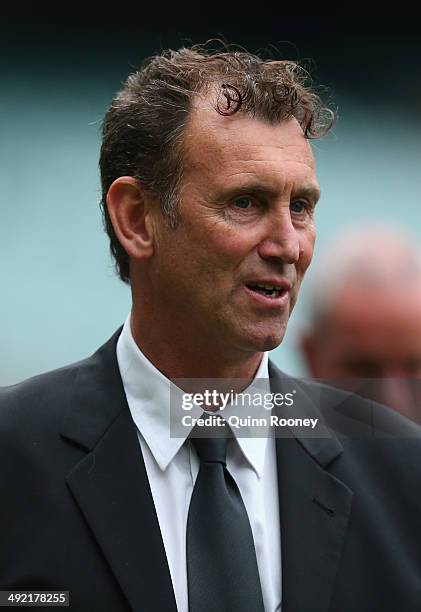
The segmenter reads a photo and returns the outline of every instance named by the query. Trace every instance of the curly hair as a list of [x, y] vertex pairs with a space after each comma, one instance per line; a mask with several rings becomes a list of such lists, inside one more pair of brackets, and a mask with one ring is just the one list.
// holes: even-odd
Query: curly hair
[[307, 139], [322, 137], [330, 128], [334, 119], [334, 112], [324, 106], [320, 98], [310, 86], [308, 72], [296, 62], [266, 60], [245, 51], [211, 51], [201, 44], [188, 48], [166, 51], [145, 60], [140, 70], [129, 76], [123, 87], [116, 95], [104, 118], [102, 129], [102, 143], [100, 159], [102, 194], [101, 206], [105, 228], [110, 240], [110, 250], [115, 262], [117, 273], [124, 282], [130, 283], [128, 256], [116, 237], [106, 205], [107, 192], [114, 180], [121, 176], [128, 175], [140, 180], [148, 190], [158, 198], [163, 213], [171, 227], [176, 227], [178, 220], [179, 189], [183, 171], [182, 138], [196, 96], [211, 91], [215, 92], [215, 112], [227, 116], [239, 113], [265, 120], [274, 124], [294, 117], [300, 124]]

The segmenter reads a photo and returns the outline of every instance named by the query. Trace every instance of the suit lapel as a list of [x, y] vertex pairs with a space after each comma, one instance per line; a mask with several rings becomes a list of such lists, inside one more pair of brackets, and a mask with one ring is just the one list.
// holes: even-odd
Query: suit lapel
[[[76, 502], [89, 525], [132, 609], [137, 610], [141, 602], [143, 612], [159, 610], [176, 612], [175, 599], [165, 552], [151, 492], [135, 429], [126, 400], [116, 360], [116, 343], [121, 330], [116, 333], [93, 357], [79, 365], [73, 397], [69, 398], [70, 408], [63, 420], [62, 437], [86, 449], [87, 454], [68, 474], [66, 480]], [[301, 437], [300, 431], [293, 431], [290, 437], [276, 440], [282, 544], [282, 569], [283, 612], [293, 612], [297, 610], [328, 611], [346, 532], [353, 493], [325, 469], [343, 450], [335, 437], [311, 439]], [[303, 390], [292, 413], [283, 416], [321, 416]], [[271, 363], [269, 368], [273, 393], [282, 390], [282, 374]]]
[[131, 418], [118, 369], [115, 350], [120, 329], [95, 355], [80, 366], [75, 386], [76, 391], [71, 401], [72, 406], [63, 421], [62, 436], [86, 449], [88, 453], [67, 475], [66, 481], [79, 507], [133, 610], [141, 609], [145, 612], [160, 610], [176, 611], [176, 605], [167, 561], [153, 500], [134, 424]]
[[[310, 610], [314, 612], [328, 612], [347, 529], [353, 492], [325, 469], [343, 452], [342, 444], [325, 429], [319, 438], [304, 438], [302, 430], [294, 430], [286, 437], [276, 439], [282, 547], [282, 612], [294, 612], [298, 610]], [[299, 388], [299, 382], [294, 381], [297, 391], [295, 405], [279, 416], [317, 418], [322, 417], [304, 390]], [[282, 374], [270, 363], [271, 388], [273, 392], [280, 392], [282, 385]]]

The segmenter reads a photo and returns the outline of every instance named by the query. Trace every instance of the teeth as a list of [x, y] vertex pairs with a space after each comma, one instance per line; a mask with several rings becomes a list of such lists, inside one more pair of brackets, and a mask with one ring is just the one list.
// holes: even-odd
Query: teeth
[[272, 291], [280, 291], [280, 287], [276, 286], [269, 285], [263, 284], [257, 284], [256, 286], [260, 288]]
[[256, 285], [251, 285], [251, 288], [262, 293], [268, 297], [275, 298], [279, 296], [282, 291], [282, 290], [279, 286], [275, 286], [266, 284], [254, 284]]

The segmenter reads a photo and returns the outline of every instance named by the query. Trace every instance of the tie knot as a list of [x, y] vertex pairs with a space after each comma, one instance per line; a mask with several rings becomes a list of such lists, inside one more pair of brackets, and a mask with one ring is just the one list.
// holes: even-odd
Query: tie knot
[[205, 462], [226, 464], [226, 456], [228, 439], [230, 431], [224, 421], [224, 427], [218, 426], [196, 427], [192, 433], [198, 433], [202, 436], [206, 435], [208, 437], [195, 437], [191, 436], [190, 439], [197, 453], [201, 463]]
[[226, 466], [227, 438], [191, 438], [191, 441], [197, 453], [201, 463], [220, 463]]

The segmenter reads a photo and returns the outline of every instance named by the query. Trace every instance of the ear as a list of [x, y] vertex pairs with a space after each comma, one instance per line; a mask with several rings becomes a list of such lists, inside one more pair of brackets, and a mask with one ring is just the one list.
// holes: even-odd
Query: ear
[[153, 255], [154, 247], [154, 239], [153, 225], [151, 217], [152, 205], [152, 199], [140, 181], [130, 176], [122, 176], [115, 180], [110, 187], [107, 194], [107, 207], [115, 233], [120, 243], [129, 256], [137, 260], [149, 259]]

